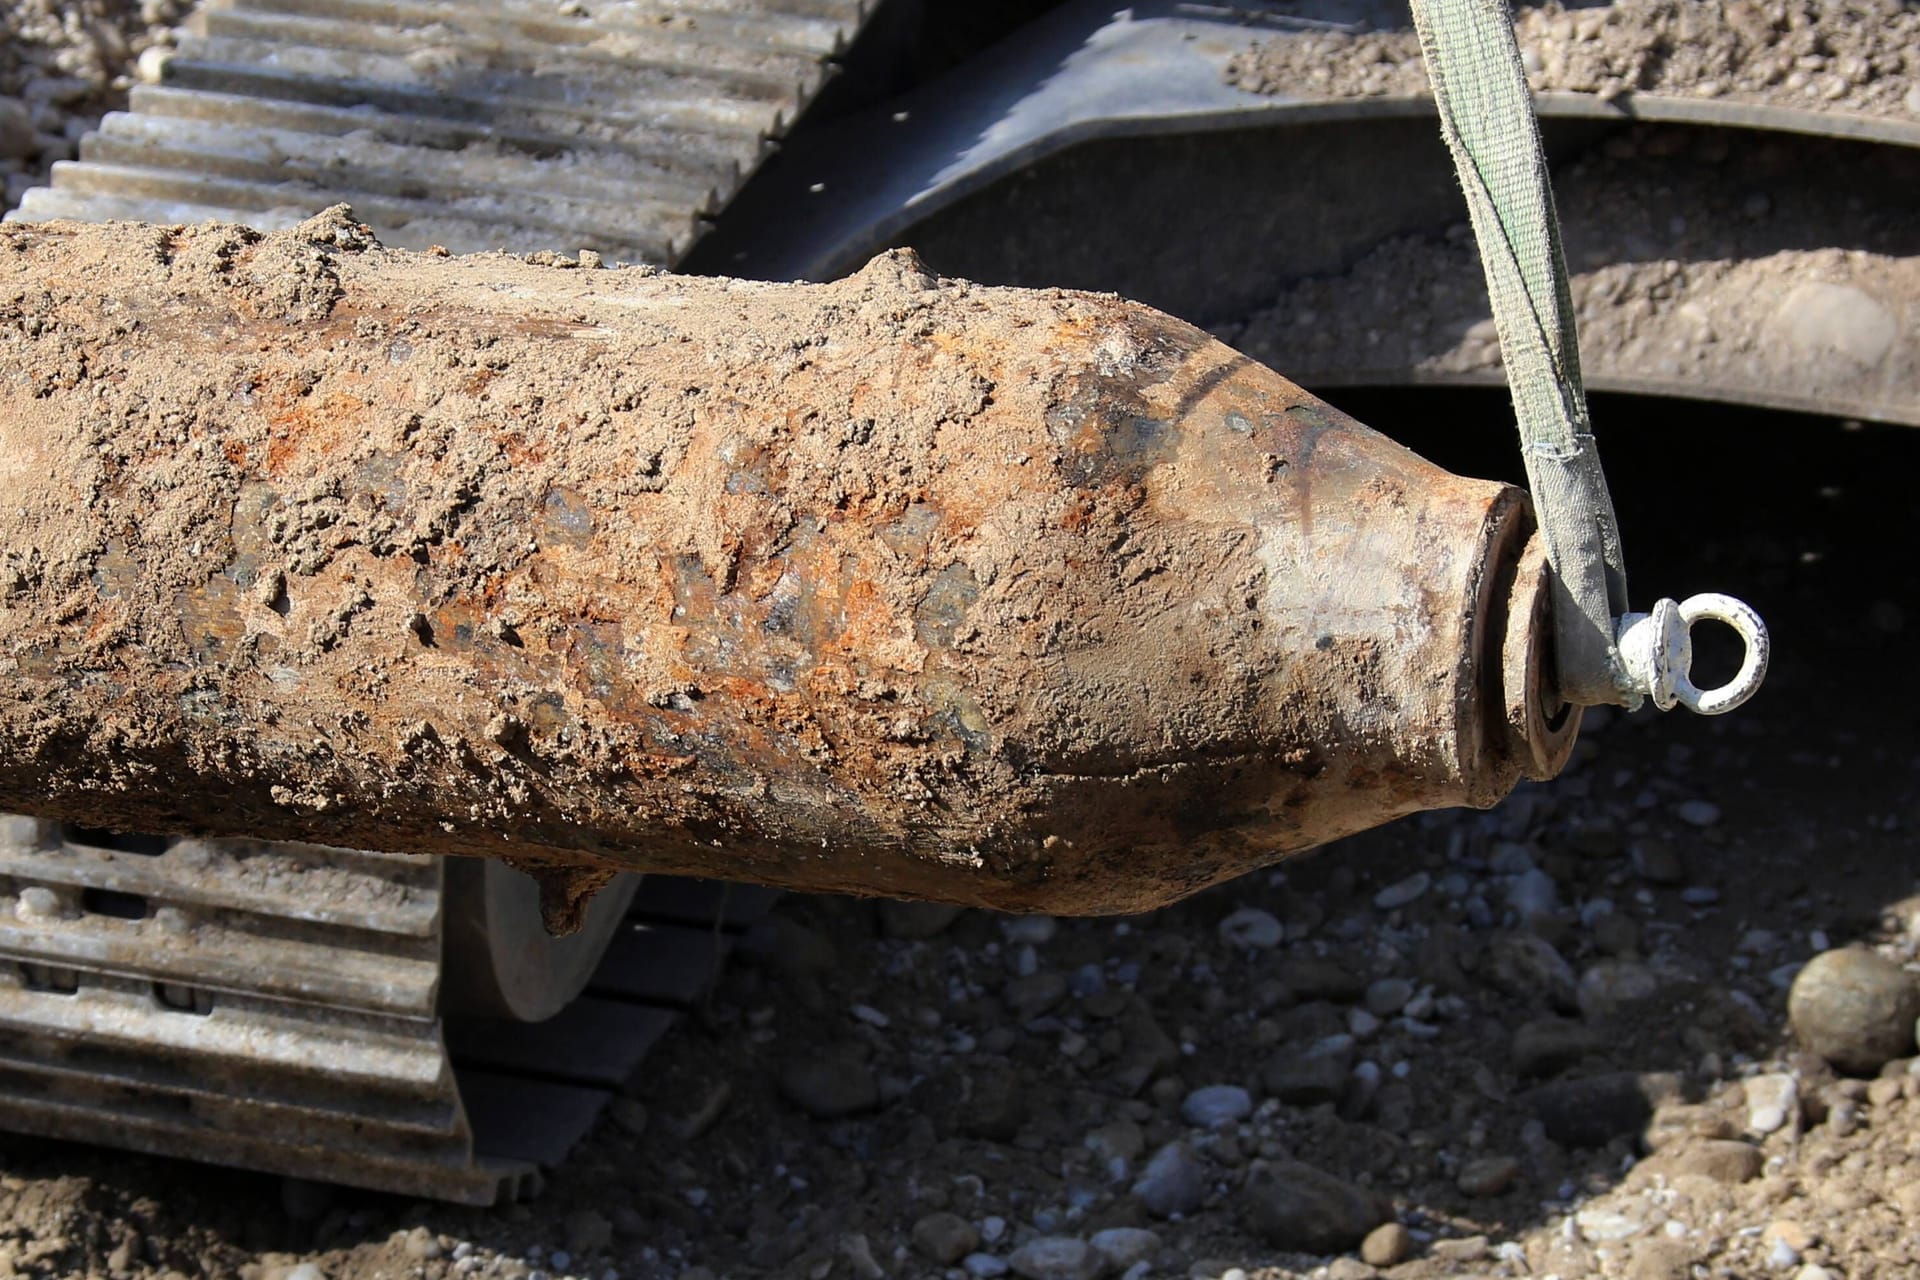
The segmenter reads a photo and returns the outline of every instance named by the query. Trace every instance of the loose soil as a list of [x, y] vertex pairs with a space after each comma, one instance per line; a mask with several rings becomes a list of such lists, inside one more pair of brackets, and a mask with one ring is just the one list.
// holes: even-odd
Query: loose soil
[[[1515, 7], [1515, 26], [1526, 68], [1535, 91], [1589, 92], [1606, 99], [1642, 92], [1905, 117], [1920, 116], [1920, 11], [1898, 0], [1841, 3], [1837, 0], [1739, 0], [1726, 4], [1700, 4], [1685, 0], [1622, 0], [1611, 5], [1550, 4]], [[1428, 89], [1418, 43], [1409, 19], [1397, 29], [1293, 31], [1264, 40], [1228, 66], [1228, 81], [1249, 91], [1317, 98], [1427, 95]]]

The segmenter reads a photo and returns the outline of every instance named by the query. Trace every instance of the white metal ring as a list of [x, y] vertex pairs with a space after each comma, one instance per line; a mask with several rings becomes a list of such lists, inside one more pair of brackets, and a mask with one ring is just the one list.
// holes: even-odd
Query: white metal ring
[[1680, 704], [1702, 715], [1719, 715], [1739, 707], [1755, 693], [1765, 677], [1770, 657], [1770, 639], [1766, 626], [1755, 610], [1738, 599], [1718, 593], [1693, 595], [1679, 604], [1679, 614], [1688, 631], [1700, 621], [1711, 620], [1729, 625], [1741, 638], [1746, 649], [1741, 667], [1731, 681], [1715, 689], [1701, 690], [1691, 682], [1689, 669], [1674, 672], [1675, 695]]

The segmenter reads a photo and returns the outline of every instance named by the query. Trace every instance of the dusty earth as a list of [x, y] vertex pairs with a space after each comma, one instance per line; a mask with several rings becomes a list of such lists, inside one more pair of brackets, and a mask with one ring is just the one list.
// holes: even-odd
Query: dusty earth
[[[1868, 115], [1920, 116], [1920, 11], [1902, 0], [1737, 0], [1719, 5], [1690, 0], [1625, 0], [1603, 5], [1554, 2], [1515, 6], [1516, 33], [1534, 90], [1593, 93], [1608, 100], [1637, 91], [1787, 106], [1832, 107]], [[1321, 97], [1424, 95], [1428, 92], [1418, 41], [1409, 21], [1395, 30], [1325, 29], [1327, 23], [1269, 38], [1228, 66], [1229, 81], [1249, 90]]]

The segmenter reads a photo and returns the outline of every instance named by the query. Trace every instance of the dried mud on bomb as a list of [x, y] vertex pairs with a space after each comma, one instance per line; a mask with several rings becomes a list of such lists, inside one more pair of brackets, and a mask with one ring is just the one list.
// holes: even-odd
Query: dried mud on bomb
[[[1198, 800], [1276, 785], [1219, 757], [1167, 805], [1115, 786], [1121, 761], [1159, 765], [1131, 672], [1192, 679], [1197, 712], [1173, 746], [1258, 737], [1258, 646], [1231, 628], [1141, 631], [1172, 602], [1257, 581], [1249, 497], [1304, 478], [1301, 449], [1363, 421], [1454, 475], [1520, 481], [1479, 263], [1458, 207], [1400, 210], [1366, 166], [1433, 121], [1394, 116], [1426, 86], [1406, 14], [1356, 1], [1132, 7], [1128, 26], [1090, 5], [858, 6], [838, 1], [8, 4], [0, 61], [0, 171], [22, 216], [189, 224], [184, 230], [0, 229], [0, 331], [48, 395], [7, 413], [0, 438], [64, 441], [57, 467], [0, 461], [9, 536], [0, 637], [67, 627], [140, 668], [119, 690], [78, 678], [69, 652], [0, 678], [57, 682], [1, 714], [0, 759], [51, 727], [110, 751], [43, 753], [1, 786], [69, 821], [0, 820], [0, 1278], [1079, 1280], [1896, 1280], [1920, 1273], [1920, 879], [1909, 663], [1920, 585], [1885, 568], [1920, 460], [1920, 247], [1920, 8], [1892, 0], [1517, 6], [1516, 26], [1552, 154], [1586, 362], [1638, 599], [1727, 588], [1761, 609], [1778, 645], [1767, 689], [1730, 719], [1588, 712], [1561, 775], [1481, 810], [1420, 814], [1266, 868], [1229, 830], [1197, 830]], [[1139, 137], [1080, 119], [1081, 140], [934, 201], [867, 271], [815, 292], [607, 268], [626, 261], [736, 276], [860, 177], [828, 161], [978, 99], [1045, 105], [997, 79], [1085, 16], [1092, 54], [1180, 21], [1212, 91], [1303, 106], [1299, 120]], [[362, 845], [499, 839], [574, 851], [657, 812], [760, 825], [785, 852], [654, 846], [654, 864], [863, 891], [869, 870], [800, 855], [877, 796], [895, 854], [915, 838], [914, 795], [948, 802], [940, 837], [969, 845], [967, 787], [1031, 814], [1033, 771], [984, 774], [967, 737], [1018, 715], [1082, 856], [1003, 849], [989, 894], [962, 868], [925, 867], [911, 887], [967, 906], [618, 880], [570, 944], [544, 939], [589, 884], [464, 875], [484, 863], [117, 835], [206, 823]], [[1435, 591], [1505, 601], [1528, 530], [1494, 483], [1460, 481], [1442, 503], [1368, 506], [1373, 527], [1422, 545]], [[1286, 400], [1288, 435], [1193, 448], [1139, 431], [1066, 456], [1055, 491], [949, 447], [964, 424], [1044, 455], [1119, 393], [1226, 422], [1250, 395]], [[1540, 763], [1493, 696], [1471, 716], [1432, 716], [1398, 801], [1486, 800]], [[910, 675], [868, 714], [810, 725], [785, 682], [800, 648], [822, 670], [882, 645]], [[1415, 675], [1332, 648], [1319, 672], [1380, 678], [1332, 718], [1457, 704], [1470, 668], [1435, 660]], [[1023, 598], [1007, 570], [1060, 534], [1127, 536], [1112, 561]], [[872, 425], [758, 420], [789, 379], [867, 387]], [[631, 619], [748, 600], [732, 634], [662, 662]], [[199, 718], [192, 667], [260, 679], [239, 750]], [[617, 343], [616, 279], [682, 349], [669, 377]], [[1031, 679], [1005, 666], [1042, 632], [1102, 640], [1101, 663]], [[1128, 347], [1052, 373], [1032, 331], [1119, 325]], [[913, 573], [962, 518], [980, 554], [923, 600]], [[720, 766], [746, 753], [760, 772], [843, 769], [814, 795], [773, 794]], [[1252, 196], [1282, 153], [1345, 205]], [[627, 750], [691, 704], [720, 729], [671, 749]], [[1161, 506], [1118, 502], [1101, 465], [1158, 470]], [[78, 1031], [62, 1009], [138, 1008], [140, 1032]], [[387, 733], [334, 714], [322, 685], [344, 680]], [[1414, 493], [1439, 473], [1387, 450], [1370, 459]], [[645, 540], [674, 544], [673, 571], [636, 589]], [[1373, 820], [1347, 801], [1312, 816], [1321, 837]], [[621, 543], [608, 513], [678, 503]], [[529, 678], [563, 695], [516, 705], [491, 695]], [[216, 422], [237, 449], [194, 455], [195, 424]], [[695, 427], [726, 419], [754, 439], [746, 454]], [[165, 314], [177, 328], [166, 350], [130, 340]], [[1389, 589], [1380, 566], [1340, 578], [1349, 593]], [[1506, 638], [1511, 605], [1459, 624]], [[60, 1108], [95, 1142], [44, 1136]], [[209, 390], [271, 364], [246, 398]], [[536, 411], [572, 431], [507, 430]], [[89, 330], [111, 299], [129, 330]], [[385, 720], [397, 681], [419, 712]], [[1703, 671], [1733, 667], [1703, 634]]]

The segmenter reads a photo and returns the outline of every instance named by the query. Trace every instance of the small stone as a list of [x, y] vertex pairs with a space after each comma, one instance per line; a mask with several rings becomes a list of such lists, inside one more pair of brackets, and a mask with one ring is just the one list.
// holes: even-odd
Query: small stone
[[1366, 1009], [1378, 1018], [1390, 1018], [1400, 1013], [1414, 996], [1416, 989], [1413, 983], [1405, 978], [1389, 977], [1375, 981], [1368, 986], [1364, 997]]
[[1578, 1010], [1578, 982], [1570, 965], [1548, 941], [1531, 932], [1507, 932], [1494, 937], [1488, 945], [1482, 968], [1482, 976], [1496, 988], [1519, 999], [1542, 1002], [1558, 1010], [1572, 1012]]
[[1373, 904], [1377, 909], [1385, 911], [1397, 910], [1411, 904], [1426, 894], [1432, 883], [1432, 878], [1428, 872], [1418, 872], [1382, 889], [1374, 896]]
[[1558, 885], [1546, 871], [1534, 869], [1514, 877], [1507, 889], [1506, 904], [1523, 922], [1551, 915], [1558, 907]]
[[1644, 1223], [1639, 1219], [1611, 1209], [1595, 1206], [1579, 1210], [1573, 1219], [1581, 1237], [1591, 1243], [1607, 1243], [1628, 1239], [1644, 1230]]
[[1247, 1089], [1232, 1085], [1212, 1085], [1197, 1089], [1187, 1095], [1182, 1104], [1182, 1114], [1188, 1123], [1203, 1128], [1220, 1128], [1245, 1118], [1252, 1110], [1252, 1101]]
[[1635, 841], [1631, 847], [1631, 858], [1635, 874], [1649, 883], [1661, 886], [1672, 886], [1682, 883], [1686, 876], [1685, 865], [1677, 851], [1665, 841], [1649, 839]]
[[1765, 1156], [1759, 1148], [1742, 1141], [1723, 1139], [1710, 1139], [1690, 1143], [1672, 1156], [1669, 1166], [1673, 1175], [1691, 1175], [1730, 1185], [1746, 1182], [1758, 1176], [1764, 1168]]
[[590, 1256], [604, 1251], [610, 1247], [613, 1237], [612, 1223], [606, 1216], [591, 1209], [582, 1209], [569, 1214], [564, 1221], [563, 1229], [567, 1252], [577, 1256]]
[[1661, 1104], [1650, 1123], [1641, 1136], [1643, 1144], [1650, 1152], [1667, 1151], [1677, 1152], [1693, 1139], [1728, 1140], [1737, 1136], [1737, 1128], [1718, 1107], [1678, 1103]]
[[325, 1272], [318, 1266], [312, 1263], [300, 1263], [290, 1268], [282, 1274], [282, 1280], [328, 1280]]
[[1720, 890], [1711, 886], [1695, 885], [1684, 888], [1680, 894], [1682, 902], [1690, 906], [1701, 907], [1712, 906], [1720, 900]]
[[1636, 1135], [1646, 1126], [1658, 1104], [1679, 1097], [1682, 1085], [1677, 1074], [1621, 1071], [1553, 1082], [1536, 1088], [1526, 1096], [1549, 1138], [1564, 1145], [1575, 1147], [1601, 1147], [1617, 1137]]
[[1183, 1142], [1172, 1142], [1160, 1148], [1149, 1161], [1131, 1189], [1131, 1194], [1151, 1216], [1165, 1219], [1175, 1214], [1192, 1213], [1204, 1201], [1208, 1184], [1206, 1166], [1191, 1146]]
[[1031, 975], [1008, 979], [1001, 996], [1009, 1009], [1021, 1022], [1030, 1021], [1045, 1014], [1068, 996], [1068, 980], [1065, 974], [1055, 971], [1042, 971]]
[[1324, 1001], [1343, 1004], [1356, 1002], [1365, 995], [1366, 981], [1338, 962], [1310, 956], [1290, 956], [1276, 965], [1275, 978], [1289, 989], [1302, 1002]]
[[1769, 1223], [1763, 1233], [1765, 1239], [1783, 1241], [1798, 1254], [1803, 1253], [1812, 1248], [1816, 1242], [1816, 1236], [1800, 1221], [1789, 1219], [1779, 1219]]
[[1652, 969], [1635, 961], [1615, 959], [1598, 962], [1588, 967], [1580, 976], [1578, 997], [1581, 1010], [1586, 1017], [1598, 1020], [1627, 1006], [1645, 1001], [1658, 994], [1660, 984]]
[[1089, 1242], [1109, 1268], [1123, 1272], [1139, 1263], [1150, 1260], [1162, 1248], [1162, 1240], [1158, 1233], [1148, 1229], [1132, 1227], [1113, 1227], [1093, 1233]]
[[1802, 1254], [1784, 1240], [1776, 1237], [1771, 1240], [1766, 1257], [1767, 1265], [1775, 1270], [1782, 1270], [1797, 1266], [1802, 1260]]
[[1289, 1105], [1308, 1106], [1326, 1102], [1337, 1102], [1345, 1096], [1352, 1067], [1354, 1043], [1350, 1036], [1340, 1034], [1305, 1050], [1284, 1052], [1268, 1062], [1261, 1074], [1261, 1086], [1270, 1095]]
[[806, 1113], [818, 1119], [836, 1119], [876, 1108], [880, 1100], [878, 1085], [871, 1071], [864, 1064], [840, 1057], [810, 1056], [790, 1060], [780, 1072], [778, 1084], [782, 1096]]
[[1058, 922], [1054, 917], [1046, 915], [1031, 915], [1001, 918], [1001, 927], [1003, 935], [1010, 944], [1017, 947], [1022, 945], [1041, 946], [1051, 941], [1058, 932]]
[[1347, 1022], [1348, 1032], [1357, 1039], [1366, 1039], [1378, 1031], [1381, 1024], [1380, 1019], [1365, 1008], [1356, 1007], [1348, 1011]]
[[1144, 1138], [1139, 1125], [1130, 1118], [1123, 1117], [1088, 1132], [1083, 1145], [1107, 1165], [1117, 1161], [1127, 1164], [1138, 1158], [1144, 1148]]
[[1460, 1170], [1456, 1178], [1456, 1185], [1463, 1195], [1476, 1198], [1491, 1198], [1505, 1194], [1517, 1180], [1521, 1168], [1519, 1160], [1506, 1156], [1488, 1156], [1467, 1162]]
[[1605, 1044], [1604, 1037], [1595, 1029], [1583, 1023], [1563, 1018], [1548, 1018], [1527, 1022], [1516, 1030], [1512, 1043], [1511, 1056], [1515, 1072], [1524, 1077], [1537, 1077], [1555, 1074], [1602, 1050]]
[[1362, 1260], [1375, 1267], [1391, 1267], [1407, 1259], [1411, 1254], [1413, 1242], [1409, 1229], [1399, 1222], [1388, 1222], [1374, 1229], [1363, 1240], [1359, 1251]]
[[1680, 820], [1694, 827], [1705, 828], [1718, 824], [1722, 816], [1722, 812], [1719, 806], [1709, 801], [1695, 799], [1681, 802], [1674, 811]]
[[859, 1233], [849, 1233], [838, 1240], [840, 1254], [857, 1280], [886, 1280], [886, 1273], [873, 1256], [870, 1243], [866, 1235]]
[[1016, 1070], [1008, 1063], [988, 1060], [968, 1075], [965, 1095], [966, 1105], [961, 1120], [962, 1127], [973, 1136], [1001, 1142], [1013, 1141], [1024, 1125], [1029, 1112], [1027, 1087]]
[[1793, 980], [1788, 1002], [1789, 1022], [1800, 1043], [1841, 1070], [1862, 1074], [1874, 1072], [1887, 1062], [1914, 1053], [1916, 1020], [1920, 1020], [1920, 985], [1898, 965], [1863, 947], [1850, 947], [1822, 952], [1806, 963]]
[[925, 1258], [941, 1266], [951, 1265], [978, 1249], [981, 1234], [974, 1224], [956, 1214], [942, 1211], [925, 1215], [916, 1221], [910, 1231], [914, 1249]]
[[1745, 1080], [1744, 1087], [1748, 1111], [1748, 1125], [1753, 1132], [1764, 1135], [1779, 1131], [1798, 1113], [1798, 1086], [1791, 1074], [1775, 1073], [1758, 1075]]
[[1341, 1256], [1333, 1259], [1327, 1266], [1325, 1272], [1326, 1280], [1373, 1280], [1377, 1275], [1376, 1269], [1357, 1258], [1350, 1256]]
[[943, 934], [964, 911], [962, 907], [940, 903], [896, 901], [889, 900], [880, 902], [879, 913], [883, 933], [887, 937], [900, 940], [927, 940]]
[[1086, 1241], [1071, 1237], [1044, 1236], [1028, 1241], [1009, 1255], [1007, 1262], [1012, 1271], [1026, 1280], [1098, 1280], [1106, 1265], [1104, 1258]]
[[32, 154], [38, 145], [31, 110], [17, 98], [0, 97], [0, 158], [24, 159]]
[[1437, 1258], [1447, 1262], [1471, 1264], [1484, 1260], [1490, 1251], [1488, 1238], [1482, 1234], [1464, 1237], [1438, 1240], [1433, 1243], [1430, 1251]]
[[967, 1256], [962, 1262], [962, 1267], [968, 1275], [976, 1280], [993, 1280], [1008, 1273], [1009, 1267], [1007, 1261], [988, 1253], [975, 1253]]
[[1387, 1206], [1374, 1194], [1302, 1163], [1283, 1161], [1255, 1169], [1238, 1195], [1242, 1216], [1248, 1227], [1275, 1248], [1328, 1255], [1354, 1248], [1390, 1216]]
[[1282, 925], [1271, 913], [1255, 908], [1245, 907], [1232, 912], [1219, 923], [1218, 932], [1222, 942], [1242, 950], [1271, 950], [1283, 940], [1284, 932]]
[[1692, 1280], [1693, 1247], [1683, 1240], [1653, 1236], [1635, 1240], [1626, 1280]]
[[52, 890], [44, 886], [34, 885], [19, 890], [14, 913], [23, 923], [56, 919], [61, 913], [59, 896]]
[[[1835, 1280], [1834, 1276], [1827, 1268], [1814, 1263], [1808, 1263], [1795, 1273], [1794, 1280]], [[1920, 110], [1915, 112], [1920, 115]], [[1920, 93], [1920, 89], [1914, 92]]]
[[443, 1255], [444, 1250], [435, 1234], [422, 1224], [404, 1233], [401, 1242], [403, 1252], [411, 1259], [426, 1261], [437, 1259]]
[[1606, 954], [1617, 957], [1627, 957], [1637, 952], [1641, 939], [1640, 926], [1630, 917], [1618, 911], [1601, 916], [1593, 926], [1593, 941], [1597, 949]]

